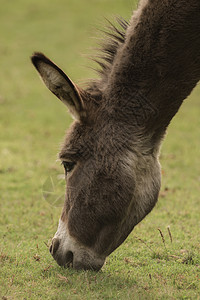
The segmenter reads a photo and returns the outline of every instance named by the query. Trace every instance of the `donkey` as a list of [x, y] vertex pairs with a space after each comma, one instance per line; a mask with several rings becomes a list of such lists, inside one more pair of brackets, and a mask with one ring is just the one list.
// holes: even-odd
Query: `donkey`
[[102, 58], [97, 62], [101, 65], [98, 78], [89, 83], [85, 89], [81, 88], [74, 84], [62, 70], [44, 55], [38, 52], [33, 54], [32, 61], [48, 89], [58, 97], [68, 108], [75, 120], [68, 131], [62, 148], [59, 155], [65, 170], [66, 178], [66, 198], [57, 230], [50, 247], [50, 252], [59, 265], [79, 269], [101, 270], [107, 256], [117, 248], [127, 237], [138, 223], [150, 212], [157, 202], [161, 181], [161, 176], [159, 160], [159, 149], [167, 128], [183, 101], [191, 92], [200, 79], [200, 0], [141, 0], [129, 23], [122, 19], [118, 19], [119, 26], [110, 25], [113, 31], [108, 33], [109, 37], [102, 49]]

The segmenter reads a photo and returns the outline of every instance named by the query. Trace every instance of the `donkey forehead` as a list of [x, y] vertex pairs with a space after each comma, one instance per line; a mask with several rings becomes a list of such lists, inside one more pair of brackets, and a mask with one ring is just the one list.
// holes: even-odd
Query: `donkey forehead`
[[91, 125], [74, 122], [67, 133], [65, 139], [64, 143], [59, 155], [61, 159], [87, 159], [92, 155], [93, 158], [99, 158], [99, 156], [104, 157], [105, 155], [108, 157], [112, 156], [114, 159], [114, 156], [122, 154], [123, 150], [127, 145], [128, 140], [127, 140], [125, 135], [120, 134], [121, 129], [120, 129], [119, 125], [113, 122], [107, 122], [100, 124], [97, 122]]

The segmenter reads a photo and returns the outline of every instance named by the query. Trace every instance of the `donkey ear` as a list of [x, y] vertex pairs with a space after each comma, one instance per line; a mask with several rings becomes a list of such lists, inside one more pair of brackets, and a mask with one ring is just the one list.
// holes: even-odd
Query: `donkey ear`
[[35, 52], [31, 58], [33, 65], [35, 66], [47, 88], [61, 100], [68, 108], [70, 112], [74, 118], [80, 120], [85, 114], [83, 102], [82, 98], [78, 89], [75, 85], [63, 71], [56, 65], [44, 55], [41, 53]]

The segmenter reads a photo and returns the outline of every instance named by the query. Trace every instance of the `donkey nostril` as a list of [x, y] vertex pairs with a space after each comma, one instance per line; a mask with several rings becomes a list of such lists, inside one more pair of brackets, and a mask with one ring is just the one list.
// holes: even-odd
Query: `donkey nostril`
[[58, 238], [54, 238], [52, 241], [52, 245], [51, 245], [49, 250], [52, 255], [56, 255], [55, 254], [59, 247], [60, 241]]
[[70, 251], [68, 251], [66, 255], [66, 264], [68, 268], [73, 262], [73, 253]]

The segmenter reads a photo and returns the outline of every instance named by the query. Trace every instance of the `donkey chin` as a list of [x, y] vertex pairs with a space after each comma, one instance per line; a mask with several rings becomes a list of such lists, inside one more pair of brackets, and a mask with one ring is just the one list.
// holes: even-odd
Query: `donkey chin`
[[55, 235], [52, 240], [52, 243], [49, 250], [51, 254], [58, 264], [65, 267], [71, 267], [77, 270], [90, 270], [99, 271], [102, 267], [105, 261], [106, 257], [97, 255], [96, 253], [87, 247], [85, 247], [78, 242], [72, 237], [70, 236], [65, 222], [64, 223], [60, 218], [59, 222], [58, 229]]

